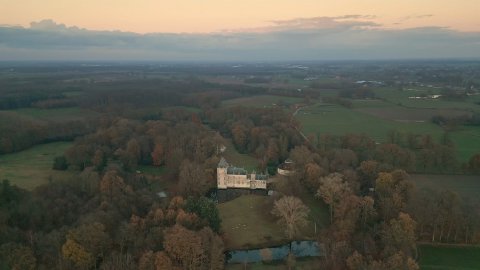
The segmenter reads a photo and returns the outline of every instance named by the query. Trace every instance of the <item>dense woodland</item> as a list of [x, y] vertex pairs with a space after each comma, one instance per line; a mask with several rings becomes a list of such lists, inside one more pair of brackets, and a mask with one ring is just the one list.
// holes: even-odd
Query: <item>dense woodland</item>
[[[433, 171], [463, 173], [480, 173], [480, 155], [473, 156], [468, 163], [459, 163], [454, 154], [455, 147], [446, 133], [439, 142], [428, 135], [406, 134], [392, 130], [388, 135], [388, 142], [380, 144], [363, 134], [303, 136], [299, 131], [300, 125], [291, 114], [280, 108], [222, 107], [223, 99], [283, 91], [240, 85], [218, 85], [187, 77], [139, 81], [86, 83], [81, 88], [85, 94], [74, 98], [63, 95], [64, 89], [44, 78], [30, 83], [46, 87], [30, 93], [28, 84], [2, 95], [0, 106], [4, 110], [25, 107], [54, 108], [75, 105], [99, 113], [95, 118], [75, 121], [33, 123], [9, 117], [9, 112], [1, 112], [0, 116], [8, 120], [0, 132], [0, 153], [15, 152], [39, 143], [58, 140], [74, 140], [73, 146], [55, 160], [54, 169], [75, 171], [75, 176], [43, 185], [32, 191], [23, 190], [4, 180], [0, 187], [0, 269], [223, 269], [225, 265], [225, 248], [219, 213], [210, 195], [216, 184], [216, 167], [221, 156], [217, 148], [230, 138], [238, 151], [253, 156], [258, 160], [258, 169], [274, 174], [275, 168], [287, 158], [294, 161], [296, 173], [276, 188], [280, 192], [272, 200], [272, 213], [284, 221], [289, 238], [295, 239], [296, 226], [302, 223], [304, 214], [290, 220], [277, 208], [283, 196], [296, 198], [305, 192], [317, 198], [318, 204], [328, 207], [329, 225], [322, 229], [317, 240], [325, 246], [326, 255], [318, 267], [329, 269], [418, 269], [416, 242], [475, 244], [480, 242], [480, 218], [477, 205], [451, 191], [418, 189], [410, 179], [408, 173]], [[372, 97], [369, 90], [341, 91], [337, 98]], [[144, 174], [137, 170], [139, 166], [153, 166], [165, 172], [158, 175]], [[18, 81], [3, 80], [2, 89], [13, 87]], [[297, 203], [294, 209], [300, 213], [309, 211]], [[316, 97], [304, 91], [301, 96], [307, 100]], [[168, 198], [160, 197], [158, 191], [168, 191]], [[194, 112], [177, 106], [195, 107]], [[250, 79], [249, 83], [261, 83], [265, 81]]]

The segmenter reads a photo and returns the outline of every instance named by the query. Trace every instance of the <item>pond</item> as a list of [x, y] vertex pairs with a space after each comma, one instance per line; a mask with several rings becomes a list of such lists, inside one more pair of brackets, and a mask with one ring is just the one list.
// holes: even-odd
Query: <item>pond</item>
[[243, 250], [239, 250], [227, 252], [227, 263], [252, 263], [266, 261], [278, 260], [282, 260], [287, 257], [291, 246], [291, 251], [297, 258], [304, 257], [318, 257], [324, 255], [324, 248], [315, 241], [294, 241], [289, 244], [286, 244], [281, 246], [259, 249]]

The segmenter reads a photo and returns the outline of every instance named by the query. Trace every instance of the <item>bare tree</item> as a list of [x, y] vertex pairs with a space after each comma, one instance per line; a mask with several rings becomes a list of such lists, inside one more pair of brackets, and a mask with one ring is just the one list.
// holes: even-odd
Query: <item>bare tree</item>
[[272, 214], [280, 218], [279, 223], [286, 225], [286, 233], [290, 240], [294, 235], [296, 235], [301, 227], [306, 225], [309, 212], [310, 211], [308, 207], [304, 205], [302, 201], [298, 198], [293, 196], [285, 196], [275, 202], [273, 207]]

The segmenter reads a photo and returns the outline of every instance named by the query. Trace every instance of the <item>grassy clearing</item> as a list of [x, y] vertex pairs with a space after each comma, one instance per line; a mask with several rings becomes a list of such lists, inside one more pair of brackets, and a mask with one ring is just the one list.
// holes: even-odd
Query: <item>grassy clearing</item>
[[0, 180], [7, 179], [13, 184], [26, 189], [31, 190], [40, 185], [46, 183], [51, 179], [58, 179], [70, 175], [71, 173], [67, 171], [58, 171], [52, 170], [53, 161], [56, 156], [62, 155], [67, 148], [71, 146], [71, 142], [57, 142], [55, 143], [42, 144], [20, 152], [11, 154], [0, 155]]
[[137, 169], [137, 171], [148, 175], [157, 176], [163, 175], [166, 171], [166, 167], [162, 166], [163, 167], [159, 167], [147, 165], [139, 165]]
[[84, 119], [88, 117], [92, 117], [96, 115], [96, 113], [92, 111], [82, 109], [78, 107], [70, 107], [66, 108], [47, 109], [29, 108], [25, 108], [9, 111], [11, 112], [24, 117], [34, 120], [46, 121], [63, 122], [67, 121], [80, 120]]
[[237, 167], [242, 167], [246, 169], [248, 171], [252, 171], [257, 169], [258, 165], [258, 161], [253, 157], [247, 154], [242, 154], [237, 151], [230, 139], [225, 139], [225, 146], [227, 147], [226, 150], [223, 155], [226, 160], [230, 164]]
[[288, 97], [269, 95], [261, 95], [259, 96], [245, 97], [227, 100], [222, 102], [222, 106], [239, 106], [256, 107], [263, 108], [268, 107], [268, 108], [277, 106], [281, 105], [286, 106], [302, 102], [303, 100], [302, 98]]
[[449, 190], [457, 192], [461, 196], [469, 197], [469, 198], [478, 200], [478, 194], [480, 194], [480, 176], [458, 175], [440, 175], [418, 174], [412, 174], [411, 178], [416, 184], [420, 188], [427, 188], [435, 190]]
[[[218, 206], [222, 220], [222, 228], [227, 237], [227, 247], [230, 249], [242, 249], [254, 247], [259, 247], [272, 246], [288, 242], [283, 226], [279, 225], [276, 218], [270, 214], [273, 206], [273, 202], [270, 197], [262, 196], [249, 195], [242, 196], [231, 201], [223, 203]], [[305, 193], [299, 197], [309, 207], [310, 211], [308, 219], [308, 223], [300, 232], [298, 239], [315, 239], [315, 222], [317, 231], [328, 225], [329, 218], [328, 213], [328, 208], [320, 201], [314, 198], [312, 195]]]
[[222, 221], [222, 229], [225, 233], [226, 237], [226, 245], [228, 249], [241, 249], [265, 246], [269, 246], [282, 243], [288, 241], [285, 235], [284, 230], [269, 213], [271, 210], [271, 203], [268, 202], [269, 197], [264, 196], [246, 195], [225, 203], [219, 204], [218, 207]]
[[461, 161], [467, 161], [475, 154], [480, 153], [480, 127], [467, 126], [462, 126], [459, 130], [455, 131], [450, 134], [451, 138], [455, 145], [457, 149], [459, 156], [458, 156]]
[[421, 269], [432, 270], [448, 270], [452, 269], [461, 270], [467, 270], [480, 269], [480, 247], [459, 247], [443, 246], [421, 245], [419, 247], [419, 262]]

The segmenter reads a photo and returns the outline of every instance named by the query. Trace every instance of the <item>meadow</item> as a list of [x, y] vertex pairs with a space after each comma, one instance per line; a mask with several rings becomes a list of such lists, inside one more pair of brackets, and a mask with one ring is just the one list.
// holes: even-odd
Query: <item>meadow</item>
[[258, 160], [253, 157], [250, 155], [246, 154], [242, 154], [237, 151], [231, 140], [232, 139], [225, 139], [224, 142], [225, 147], [226, 145], [226, 149], [222, 156], [227, 160], [227, 162], [230, 164], [237, 167], [241, 167], [245, 169], [250, 172], [257, 169], [258, 165], [259, 165]]
[[365, 134], [371, 137], [376, 141], [385, 143], [388, 132], [392, 130], [396, 130], [407, 133], [409, 132], [421, 134], [431, 134], [435, 137], [442, 133], [442, 129], [435, 125], [430, 123], [422, 123], [414, 122], [408, 123], [382, 119], [377, 117], [337, 105], [322, 103], [317, 104], [304, 108], [297, 113], [296, 117], [302, 125], [302, 128], [305, 134], [322, 134], [343, 135], [351, 133], [360, 133]]
[[46, 109], [32, 108], [25, 108], [8, 111], [12, 113], [31, 120], [38, 121], [66, 122], [69, 121], [82, 120], [89, 117], [93, 117], [98, 114], [94, 112], [89, 110], [82, 109], [79, 107], [69, 107], [65, 108]]
[[269, 198], [264, 196], [245, 195], [225, 203], [219, 204], [218, 207], [222, 221], [222, 229], [225, 233], [226, 237], [226, 245], [229, 250], [278, 245], [288, 241], [281, 225], [277, 224], [276, 220], [269, 214], [272, 206], [268, 201]]
[[450, 190], [455, 192], [459, 194], [460, 196], [469, 198], [474, 200], [478, 200], [478, 194], [480, 194], [480, 177], [473, 175], [445, 175], [423, 174], [411, 174], [410, 176], [412, 180], [417, 186], [419, 188], [425, 188], [433, 190]]
[[[285, 234], [284, 227], [277, 223], [277, 219], [271, 214], [273, 203], [273, 198], [265, 196], [249, 195], [244, 195], [228, 202], [219, 204], [218, 207], [222, 221], [222, 230], [225, 232], [227, 249], [232, 250], [274, 246], [286, 243], [289, 241]], [[315, 239], [315, 229], [318, 231], [328, 225], [328, 208], [319, 200], [306, 193], [300, 197], [305, 205], [309, 207], [310, 211], [307, 225], [301, 229], [300, 233], [295, 240], [310, 239]]]
[[9, 154], [0, 155], [0, 180], [8, 179], [13, 184], [31, 191], [36, 187], [42, 184], [48, 183], [49, 180], [59, 179], [72, 174], [68, 171], [56, 171], [52, 169], [54, 158], [63, 154], [66, 149], [73, 144], [69, 142], [54, 142], [56, 143], [41, 144], [20, 152]]
[[480, 269], [480, 247], [476, 246], [470, 246], [466, 247], [458, 246], [447, 246], [439, 245], [441, 246], [427, 245], [418, 245], [419, 259], [419, 265], [422, 270], [448, 270], [446, 269], [467, 270]]
[[[351, 133], [357, 133], [366, 134], [378, 142], [385, 142], [390, 131], [395, 130], [405, 134], [409, 133], [416, 134], [430, 134], [435, 139], [439, 140], [445, 131], [441, 127], [430, 122], [431, 116], [438, 114], [450, 114], [455, 113], [461, 115], [463, 111], [450, 108], [436, 109], [406, 108], [380, 101], [370, 100], [366, 101], [355, 101], [352, 109], [333, 104], [320, 103], [304, 108], [297, 113], [296, 117], [301, 123], [303, 132], [307, 135], [310, 134], [322, 134], [343, 135]], [[455, 130], [450, 132], [449, 136], [456, 146], [457, 156], [460, 161], [467, 161], [473, 155], [479, 152], [480, 146], [480, 127], [460, 126]]]

